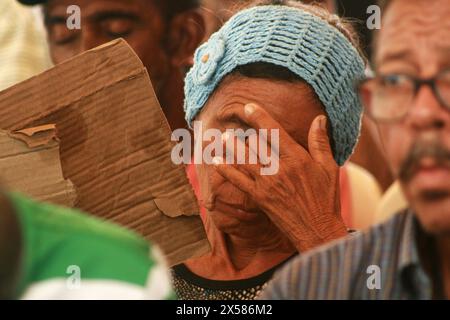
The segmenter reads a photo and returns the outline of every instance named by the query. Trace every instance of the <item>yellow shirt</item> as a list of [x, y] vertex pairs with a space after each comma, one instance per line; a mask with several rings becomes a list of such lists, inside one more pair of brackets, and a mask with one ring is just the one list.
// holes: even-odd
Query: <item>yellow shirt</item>
[[51, 66], [46, 38], [45, 31], [37, 16], [33, 13], [32, 9], [18, 4], [16, 0], [0, 0], [0, 91], [6, 88], [40, 73]]

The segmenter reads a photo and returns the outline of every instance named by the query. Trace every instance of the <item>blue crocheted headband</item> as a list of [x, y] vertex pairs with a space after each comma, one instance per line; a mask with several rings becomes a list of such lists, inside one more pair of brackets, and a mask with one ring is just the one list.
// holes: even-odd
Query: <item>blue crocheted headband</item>
[[340, 166], [350, 157], [358, 139], [360, 130], [362, 108], [355, 89], [355, 82], [364, 76], [365, 64], [358, 52], [351, 43], [341, 32], [324, 20], [301, 9], [277, 5], [259, 6], [241, 11], [230, 19], [219, 31], [212, 35], [208, 42], [197, 49], [194, 60], [194, 65], [187, 75], [185, 81], [185, 103], [184, 108], [189, 126], [195, 117], [201, 110], [222, 79], [239, 66], [259, 62], [270, 63], [287, 68], [311, 85], [325, 107], [331, 125], [334, 157]]

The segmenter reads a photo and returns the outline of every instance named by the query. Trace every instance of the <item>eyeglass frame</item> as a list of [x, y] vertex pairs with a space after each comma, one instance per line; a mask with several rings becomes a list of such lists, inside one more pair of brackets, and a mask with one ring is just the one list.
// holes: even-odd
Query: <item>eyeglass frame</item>
[[365, 78], [359, 81], [356, 85], [356, 89], [358, 93], [361, 102], [369, 117], [375, 121], [381, 123], [389, 123], [398, 122], [406, 118], [410, 112], [409, 108], [401, 117], [390, 119], [381, 119], [374, 117], [369, 107], [364, 104], [361, 97], [361, 90], [364, 85], [370, 81], [383, 78], [390, 76], [401, 76], [406, 78], [412, 82], [413, 86], [413, 94], [411, 98], [413, 102], [422, 86], [426, 86], [431, 88], [434, 95], [438, 101], [446, 110], [450, 111], [450, 102], [447, 103], [440, 93], [436, 84], [440, 77], [446, 74], [450, 74], [450, 68], [446, 68], [433, 77], [424, 79], [401, 73], [397, 73], [381, 74]]

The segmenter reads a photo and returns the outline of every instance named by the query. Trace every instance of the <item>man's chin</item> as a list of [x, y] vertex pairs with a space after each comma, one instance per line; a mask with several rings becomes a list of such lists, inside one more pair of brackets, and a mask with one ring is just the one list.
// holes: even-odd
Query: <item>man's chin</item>
[[450, 233], [450, 192], [438, 191], [426, 191], [428, 192], [423, 192], [412, 199], [409, 199], [413, 210], [421, 223], [422, 227], [429, 233], [437, 235], [448, 234]]

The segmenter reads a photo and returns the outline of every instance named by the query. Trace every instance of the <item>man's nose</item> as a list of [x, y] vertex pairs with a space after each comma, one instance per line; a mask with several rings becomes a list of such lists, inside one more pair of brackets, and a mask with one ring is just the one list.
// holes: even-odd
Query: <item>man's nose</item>
[[81, 52], [83, 52], [94, 48], [104, 43], [100, 38], [95, 30], [88, 26], [87, 26], [83, 28], [82, 29], [82, 33], [80, 47]]
[[416, 96], [413, 102], [408, 116], [406, 120], [409, 126], [416, 131], [431, 131], [442, 130], [450, 125], [450, 113], [448, 109], [439, 102], [431, 87], [423, 85], [418, 91]]

